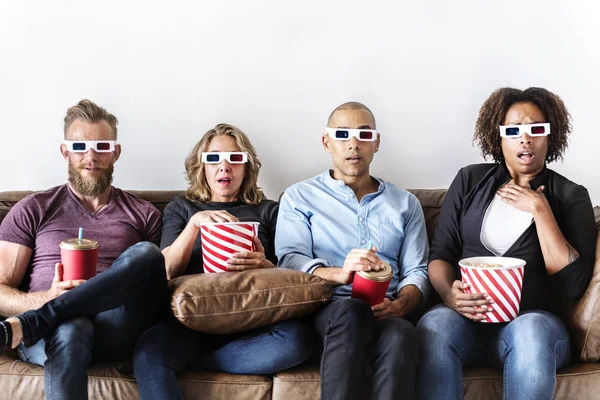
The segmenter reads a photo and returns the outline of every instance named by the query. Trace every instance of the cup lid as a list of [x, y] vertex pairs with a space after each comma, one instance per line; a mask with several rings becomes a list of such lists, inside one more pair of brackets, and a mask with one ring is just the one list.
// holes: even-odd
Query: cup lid
[[357, 273], [362, 277], [369, 280], [379, 282], [384, 282], [388, 281], [392, 278], [393, 274], [393, 270], [389, 264], [384, 261], [384, 268], [377, 271], [371, 270], [373, 271], [358, 271]]
[[98, 241], [91, 239], [81, 239], [76, 238], [72, 239], [63, 240], [60, 244], [60, 248], [64, 249], [73, 250], [92, 250], [98, 248]]

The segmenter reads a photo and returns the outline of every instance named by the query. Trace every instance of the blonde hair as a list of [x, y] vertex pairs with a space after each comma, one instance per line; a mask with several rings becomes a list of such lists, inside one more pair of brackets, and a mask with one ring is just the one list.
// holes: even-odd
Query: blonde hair
[[74, 121], [79, 119], [89, 123], [98, 123], [105, 120], [113, 130], [115, 140], [117, 137], [117, 127], [118, 121], [116, 117], [108, 112], [103, 108], [88, 99], [83, 99], [76, 104], [76, 105], [69, 108], [64, 119], [64, 138], [67, 139], [67, 133], [69, 128]]
[[261, 165], [256, 152], [249, 139], [241, 130], [231, 125], [225, 124], [217, 124], [215, 128], [206, 132], [192, 150], [185, 160], [186, 180], [190, 183], [185, 197], [191, 200], [205, 203], [211, 200], [212, 196], [210, 188], [206, 179], [205, 166], [202, 160], [202, 152], [207, 152], [209, 143], [214, 137], [226, 135], [230, 136], [234, 139], [239, 150], [248, 154], [248, 161], [245, 166], [244, 178], [237, 198], [247, 204], [260, 204], [264, 198], [264, 193], [257, 185], [259, 170]]

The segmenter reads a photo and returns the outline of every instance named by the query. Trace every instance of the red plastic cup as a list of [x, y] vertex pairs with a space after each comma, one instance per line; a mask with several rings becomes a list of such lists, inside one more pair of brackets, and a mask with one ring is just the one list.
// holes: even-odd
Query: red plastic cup
[[384, 269], [377, 271], [360, 271], [355, 273], [352, 286], [352, 298], [358, 298], [364, 300], [372, 306], [383, 302], [391, 279], [393, 275], [393, 271], [390, 265], [386, 262], [384, 262]]
[[200, 225], [200, 231], [202, 247], [203, 267], [205, 273], [211, 273], [228, 272], [227, 261], [232, 257], [234, 253], [241, 252], [255, 251], [253, 238], [257, 235], [259, 222], [232, 222], [230, 223], [208, 223]]
[[[487, 293], [495, 302], [487, 305], [492, 309], [482, 308], [480, 312], [486, 318], [480, 322], [497, 323], [510, 322], [519, 315], [523, 278], [526, 262], [520, 259], [507, 257], [471, 257], [459, 261], [462, 279], [463, 283], [467, 283], [471, 286], [464, 293]], [[481, 267], [482, 264], [499, 265], [495, 267]]]
[[63, 281], [71, 280], [90, 279], [96, 275], [96, 271], [98, 255], [98, 242], [90, 239], [76, 239], [63, 240], [60, 245], [61, 253], [61, 261], [63, 265]]

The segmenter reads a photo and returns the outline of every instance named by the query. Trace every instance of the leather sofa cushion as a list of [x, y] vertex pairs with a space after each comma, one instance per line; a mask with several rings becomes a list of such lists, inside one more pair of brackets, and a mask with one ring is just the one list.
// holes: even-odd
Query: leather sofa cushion
[[[572, 341], [577, 349], [580, 361], [595, 362], [600, 361], [600, 235], [597, 242], [594, 268], [592, 278], [589, 285], [583, 296], [575, 306], [571, 315], [570, 327], [573, 337]], [[596, 207], [594, 211], [596, 215], [596, 223], [600, 225], [600, 208]]]
[[[320, 394], [319, 364], [304, 364], [278, 373], [273, 378], [273, 400], [307, 400], [318, 399]], [[554, 399], [596, 400], [600, 391], [600, 364], [592, 363], [581, 363], [561, 370], [557, 374], [557, 378]], [[468, 368], [463, 370], [464, 400], [502, 400], [503, 381], [502, 372], [496, 370], [484, 368]]]
[[[272, 377], [267, 375], [239, 375], [198, 371], [183, 371], [177, 373], [178, 382], [185, 399], [207, 399], [224, 400], [237, 399], [270, 400], [272, 391]], [[44, 371], [43, 367], [26, 363], [18, 360], [14, 352], [7, 352], [0, 357], [0, 399], [21, 400], [44, 400]], [[137, 382], [132, 376], [122, 374], [115, 369], [113, 363], [94, 361], [88, 371], [88, 395], [90, 399], [105, 399], [134, 400], [139, 398]]]
[[331, 283], [316, 276], [288, 269], [272, 268], [233, 272], [189, 275], [170, 280], [171, 298], [171, 308], [174, 316], [187, 327], [199, 331], [216, 334], [225, 334], [238, 332], [260, 327], [279, 321], [302, 316], [314, 313], [331, 299]]

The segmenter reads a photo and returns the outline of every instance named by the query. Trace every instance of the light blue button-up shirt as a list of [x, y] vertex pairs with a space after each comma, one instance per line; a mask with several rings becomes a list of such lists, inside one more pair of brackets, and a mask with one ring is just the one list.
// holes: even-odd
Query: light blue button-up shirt
[[[394, 274], [386, 294], [387, 298], [394, 299], [405, 285], [415, 285], [426, 299], [430, 289], [427, 271], [428, 243], [424, 215], [418, 199], [412, 194], [390, 183], [376, 178], [380, 183], [377, 192], [366, 195], [358, 202], [353, 190], [342, 181], [333, 179], [329, 170], [320, 175], [289, 187], [281, 198], [276, 229], [275, 246], [280, 267], [311, 273], [318, 267], [343, 266], [346, 257], [353, 248], [367, 248], [369, 241], [377, 248], [377, 255], [393, 268]], [[334, 287], [334, 298], [350, 297], [351, 293], [351, 284]]]

